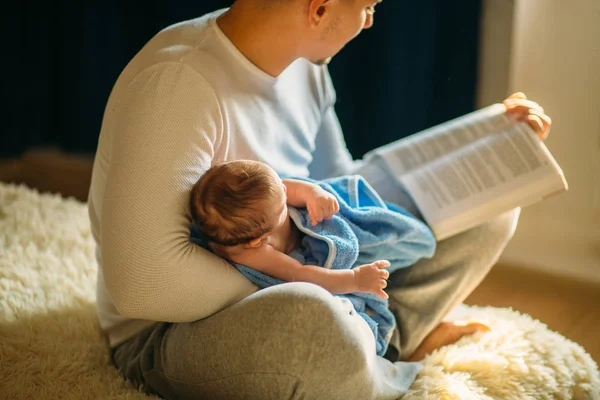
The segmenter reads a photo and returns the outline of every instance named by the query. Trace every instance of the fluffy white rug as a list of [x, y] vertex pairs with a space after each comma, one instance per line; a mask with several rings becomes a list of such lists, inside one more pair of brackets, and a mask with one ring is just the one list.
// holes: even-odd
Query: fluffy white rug
[[[147, 398], [121, 379], [109, 363], [106, 348], [97, 323], [94, 303], [97, 266], [94, 259], [94, 246], [89, 227], [86, 205], [71, 199], [64, 199], [56, 195], [40, 194], [28, 188], [0, 183], [0, 399], [122, 398], [127, 399], [142, 399]], [[600, 378], [596, 365], [582, 347], [549, 330], [541, 323], [509, 309], [468, 308], [462, 310], [465, 317], [486, 320], [494, 328], [491, 333], [463, 339], [455, 345], [445, 347], [424, 360], [425, 366], [406, 399], [600, 399]]]

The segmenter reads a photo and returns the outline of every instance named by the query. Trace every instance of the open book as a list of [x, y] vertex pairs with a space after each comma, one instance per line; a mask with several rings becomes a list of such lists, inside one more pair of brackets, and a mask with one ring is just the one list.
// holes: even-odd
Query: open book
[[414, 200], [426, 222], [439, 241], [487, 221], [500, 214], [516, 207], [530, 205], [554, 194], [568, 190], [568, 185], [561, 169], [546, 147], [526, 122], [518, 123], [506, 114], [504, 104], [495, 104], [371, 151], [364, 158], [366, 162], [375, 157], [380, 157], [391, 172], [405, 187]]

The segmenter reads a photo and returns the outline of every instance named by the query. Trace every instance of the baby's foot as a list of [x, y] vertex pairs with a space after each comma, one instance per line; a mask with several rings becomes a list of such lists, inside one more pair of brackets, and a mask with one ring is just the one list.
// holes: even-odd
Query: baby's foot
[[465, 322], [453, 321], [451, 322], [442, 322], [425, 338], [421, 344], [407, 360], [408, 361], [418, 361], [422, 359], [427, 355], [439, 348], [456, 342], [464, 336], [478, 332], [487, 332], [491, 330], [491, 328], [483, 323], [475, 322]]

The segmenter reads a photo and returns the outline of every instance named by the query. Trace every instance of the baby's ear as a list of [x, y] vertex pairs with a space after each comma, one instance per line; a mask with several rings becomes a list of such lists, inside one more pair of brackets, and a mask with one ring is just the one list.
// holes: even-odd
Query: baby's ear
[[262, 238], [256, 238], [251, 240], [244, 245], [245, 248], [255, 248], [260, 247], [260, 246], [262, 242]]

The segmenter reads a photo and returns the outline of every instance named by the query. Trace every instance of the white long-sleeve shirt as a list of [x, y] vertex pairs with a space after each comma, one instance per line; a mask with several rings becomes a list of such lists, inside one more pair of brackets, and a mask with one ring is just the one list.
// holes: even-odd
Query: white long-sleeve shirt
[[171, 26], [153, 37], [127, 66], [118, 79], [107, 103], [98, 144], [88, 202], [92, 232], [97, 244], [98, 273], [97, 304], [101, 327], [107, 332], [112, 347], [116, 346], [157, 321], [187, 322], [205, 318], [253, 293], [257, 289], [228, 263], [189, 241], [190, 215], [188, 202], [190, 189], [199, 177], [214, 163], [237, 159], [254, 159], [266, 162], [282, 175], [321, 178], [350, 172], [355, 166], [347, 150], [334, 109], [335, 95], [327, 69], [299, 59], [276, 78], [264, 73], [243, 56], [221, 31], [214, 20], [222, 11]]

